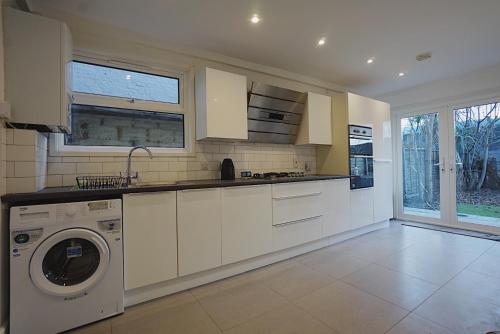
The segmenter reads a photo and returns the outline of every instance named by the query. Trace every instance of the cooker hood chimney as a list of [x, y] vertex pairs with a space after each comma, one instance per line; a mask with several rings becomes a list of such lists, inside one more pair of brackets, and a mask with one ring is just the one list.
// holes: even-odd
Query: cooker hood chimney
[[307, 98], [307, 93], [299, 92], [283, 88], [268, 85], [256, 82], [253, 82], [249, 93], [248, 104], [248, 142], [254, 142], [267, 143], [294, 144]]

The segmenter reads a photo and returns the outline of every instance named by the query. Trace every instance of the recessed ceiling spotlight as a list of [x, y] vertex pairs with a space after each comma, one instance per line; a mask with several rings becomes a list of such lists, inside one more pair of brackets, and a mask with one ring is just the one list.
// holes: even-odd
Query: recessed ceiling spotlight
[[253, 14], [250, 20], [253, 24], [256, 24], [260, 22], [261, 21], [261, 17], [257, 14]]
[[405, 76], [405, 72], [399, 72], [398, 76], [400, 77], [404, 77]]
[[366, 62], [368, 64], [372, 64], [374, 61], [375, 60], [374, 57], [370, 57], [372, 58], [368, 58]]
[[322, 37], [318, 40], [317, 45], [320, 46], [324, 46], [326, 43], [326, 38], [324, 37]]
[[131, 79], [131, 75], [126, 75], [125, 78], [126, 80], [130, 80]]

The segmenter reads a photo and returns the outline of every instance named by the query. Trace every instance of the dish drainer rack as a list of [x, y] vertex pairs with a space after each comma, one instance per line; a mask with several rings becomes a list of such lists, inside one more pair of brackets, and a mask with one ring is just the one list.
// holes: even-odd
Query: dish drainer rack
[[76, 176], [77, 185], [78, 189], [86, 190], [99, 189], [114, 189], [124, 187], [126, 187], [127, 183], [127, 178], [122, 176]]

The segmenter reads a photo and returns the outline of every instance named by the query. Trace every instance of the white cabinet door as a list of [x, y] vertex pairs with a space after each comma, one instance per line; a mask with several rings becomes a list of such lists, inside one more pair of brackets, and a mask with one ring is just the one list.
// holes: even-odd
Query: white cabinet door
[[11, 105], [12, 116], [10, 122], [38, 124], [67, 127], [67, 106], [64, 102], [67, 88], [65, 77], [67, 60], [72, 55], [69, 31], [63, 23], [46, 17], [25, 12], [7, 7], [4, 7], [5, 56], [5, 91], [6, 99]]
[[323, 187], [322, 198], [323, 206], [325, 210], [323, 224], [323, 235], [328, 236], [339, 233], [345, 232], [351, 228], [350, 219], [350, 184], [349, 179], [340, 179], [336, 180], [329, 180], [323, 181]]
[[350, 219], [352, 228], [357, 228], [372, 224], [374, 221], [374, 195], [373, 188], [367, 188], [363, 189], [350, 190]]
[[387, 220], [393, 217], [393, 174], [392, 161], [377, 161], [375, 158], [374, 165], [374, 222], [379, 222]]
[[297, 145], [307, 144], [330, 145], [332, 144], [332, 134], [331, 121], [332, 105], [330, 96], [309, 92], [308, 95], [306, 106], [302, 119], [296, 142]]
[[271, 252], [272, 240], [272, 206], [271, 185], [257, 185], [255, 186], [233, 187], [222, 189], [222, 264], [226, 264], [235, 262]]
[[213, 188], [209, 189], [197, 189], [177, 191], [178, 229], [179, 275], [181, 276], [190, 274], [217, 267], [221, 265], [221, 192], [220, 188]]
[[124, 244], [124, 266], [125, 290], [129, 290], [168, 280], [177, 277], [177, 242], [176, 219], [176, 192], [159, 192], [153, 193], [127, 194], [123, 196], [123, 222]]
[[247, 111], [247, 80], [245, 76], [206, 67], [197, 72], [195, 80], [196, 88], [196, 140], [207, 138], [242, 139], [248, 139]]

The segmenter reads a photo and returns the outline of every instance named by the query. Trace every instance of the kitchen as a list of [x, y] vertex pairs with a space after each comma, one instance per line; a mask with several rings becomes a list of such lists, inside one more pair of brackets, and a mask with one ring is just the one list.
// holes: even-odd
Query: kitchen
[[[151, 26], [144, 26], [124, 7], [118, 14], [133, 18], [128, 26], [116, 17], [102, 18], [107, 6], [83, 1], [80, 6], [40, 0], [3, 3], [4, 102], [0, 103], [2, 168], [2, 301], [0, 309], [5, 333], [53, 333], [170, 332], [174, 333], [267, 332], [365, 333], [369, 327], [374, 333], [450, 332], [499, 331], [495, 297], [499, 287], [498, 266], [488, 261], [498, 252], [496, 227], [482, 224], [457, 225], [441, 201], [443, 222], [409, 215], [408, 202], [401, 203], [400, 191], [408, 189], [400, 178], [406, 171], [406, 162], [398, 153], [406, 134], [400, 119], [416, 114], [405, 107], [425, 90], [412, 91], [410, 71], [401, 68], [383, 90], [350, 89], [327, 80], [296, 73], [287, 63], [281, 67], [249, 55], [249, 59], [214, 51], [199, 39], [199, 48], [182, 47], [182, 34], [170, 31], [164, 36], [144, 32], [164, 17], [153, 14], [155, 6], [172, 6], [185, 15], [194, 4], [148, 4]], [[260, 35], [272, 18], [264, 11], [237, 9], [243, 35]], [[315, 40], [308, 57], [321, 59], [335, 41], [324, 33]], [[465, 92], [480, 102], [496, 103], [498, 76], [479, 93]], [[450, 174], [442, 160], [435, 164], [444, 188]], [[366, 53], [363, 66], [371, 68], [383, 60]], [[478, 282], [483, 282], [488, 293], [463, 292]], [[432, 309], [441, 302], [452, 308], [441, 317]], [[457, 320], [457, 313], [472, 311], [467, 324]], [[441, 111], [439, 130], [443, 130], [447, 116]], [[450, 303], [452, 291], [464, 300]], [[429, 213], [419, 206], [410, 214]], [[339, 315], [334, 317], [328, 309], [336, 309]], [[357, 312], [366, 306], [366, 315]], [[478, 315], [488, 313], [485, 321]], [[442, 232], [451, 227], [454, 233]]]

